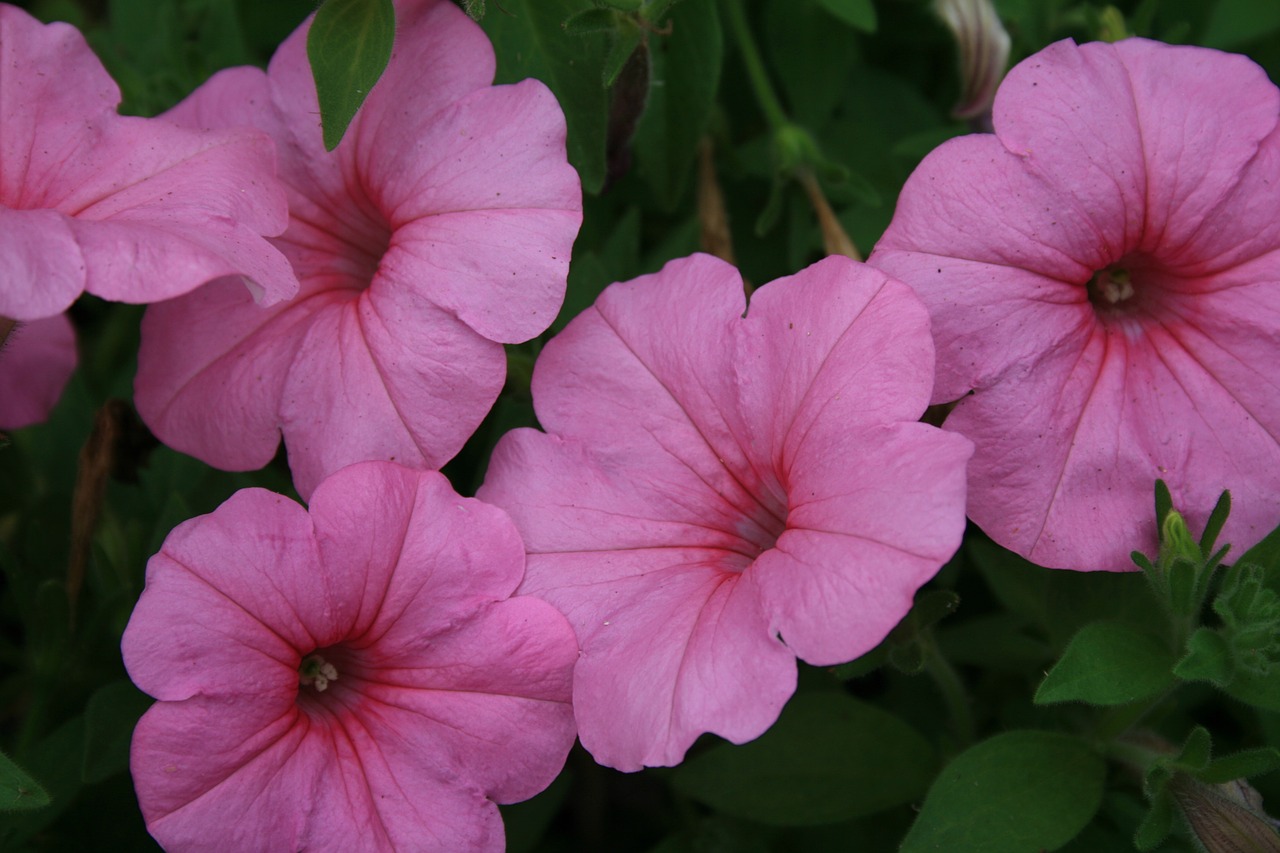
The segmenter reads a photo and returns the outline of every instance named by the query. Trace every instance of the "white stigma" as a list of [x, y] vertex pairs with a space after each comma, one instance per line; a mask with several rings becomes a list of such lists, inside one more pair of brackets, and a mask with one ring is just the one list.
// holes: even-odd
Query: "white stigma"
[[320, 655], [311, 655], [304, 659], [299, 669], [299, 683], [303, 686], [312, 686], [318, 692], [324, 692], [331, 682], [338, 680], [338, 673], [333, 664], [329, 663]]
[[1099, 288], [1102, 296], [1108, 303], [1113, 305], [1128, 299], [1134, 295], [1134, 290], [1129, 271], [1121, 269], [1100, 272], [1099, 279]]

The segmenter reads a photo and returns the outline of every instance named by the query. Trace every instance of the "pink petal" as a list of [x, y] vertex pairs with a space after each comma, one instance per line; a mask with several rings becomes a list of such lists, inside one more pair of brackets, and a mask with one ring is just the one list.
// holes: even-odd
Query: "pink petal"
[[43, 422], [58, 401], [77, 363], [75, 332], [67, 316], [61, 314], [19, 325], [0, 346], [0, 429], [13, 430]]
[[304, 497], [328, 474], [357, 461], [381, 459], [416, 467], [437, 468], [452, 458], [475, 430], [502, 388], [506, 356], [500, 345], [481, 338], [449, 314], [402, 290], [368, 294], [356, 301], [336, 299], [313, 315], [306, 335], [300, 343], [279, 403], [279, 413], [296, 486]]
[[266, 464], [274, 457], [280, 441], [279, 403], [293, 358], [315, 314], [333, 299], [330, 295], [303, 293], [300, 300], [266, 308], [256, 305], [239, 280], [221, 279], [183, 297], [150, 306], [143, 318], [138, 372], [135, 379], [135, 404], [146, 424], [169, 446], [227, 470], [253, 470]]
[[[376, 462], [349, 467], [317, 487], [311, 511], [262, 490], [242, 490], [215, 512], [178, 526], [148, 567], [147, 586], [125, 633], [123, 649], [128, 670], [139, 686], [161, 699], [141, 720], [134, 736], [131, 765], [148, 830], [169, 849], [274, 851], [283, 849], [502, 850], [502, 825], [494, 802], [528, 798], [555, 779], [575, 738], [569, 690], [577, 646], [566, 619], [541, 600], [507, 598], [522, 574], [523, 550], [517, 532], [501, 510], [455, 495], [444, 476]], [[338, 663], [340, 675], [327, 686], [300, 685], [300, 660], [315, 651]]]
[[[911, 607], [914, 594], [954, 553], [964, 532], [964, 520], [955, 508], [964, 505], [966, 490], [965, 465], [974, 450], [968, 439], [913, 422], [849, 428], [829, 419], [808, 434], [794, 453], [787, 528], [773, 549], [762, 554], [745, 574], [770, 617], [769, 632], [779, 634], [798, 657], [818, 666], [845, 662], [878, 645]], [[850, 468], [832, 465], [830, 460], [865, 458], [873, 447], [877, 464]]]
[[660, 273], [612, 286], [543, 350], [534, 373], [535, 410], [550, 434], [518, 429], [498, 442], [480, 496], [507, 509], [525, 537], [530, 560], [520, 592], [544, 598], [566, 613], [583, 652], [575, 673], [575, 711], [583, 744], [600, 762], [626, 770], [678, 763], [699, 734], [711, 731], [738, 742], [756, 737], [772, 723], [796, 684], [793, 655], [848, 659], [872, 648], [909, 608], [913, 592], [956, 550], [963, 529], [964, 463], [972, 449], [968, 440], [913, 423], [929, 398], [932, 354], [927, 316], [908, 288], [848, 259], [832, 259], [759, 289], [745, 315], [741, 280], [730, 266], [705, 255], [670, 262]]
[[0, 316], [23, 321], [32, 321], [60, 315], [84, 291], [86, 265], [67, 218], [57, 212], [46, 210], [12, 210], [0, 207], [0, 276], [6, 285], [0, 289]]
[[173, 701], [196, 696], [232, 696], [248, 692], [292, 700], [297, 688], [299, 650], [327, 646], [341, 637], [341, 627], [332, 613], [332, 602], [344, 600], [339, 590], [332, 589], [333, 580], [317, 569], [319, 558], [307, 512], [289, 499], [257, 488], [239, 491], [212, 514], [187, 521], [170, 532], [161, 551], [148, 562], [146, 587], [124, 634], [122, 648], [129, 675], [140, 688], [156, 698]]

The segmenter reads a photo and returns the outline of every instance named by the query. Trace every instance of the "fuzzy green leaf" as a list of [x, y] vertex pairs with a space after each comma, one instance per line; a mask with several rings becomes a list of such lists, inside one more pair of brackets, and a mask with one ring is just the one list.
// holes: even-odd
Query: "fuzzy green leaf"
[[723, 813], [771, 825], [803, 826], [847, 820], [910, 801], [923, 793], [932, 775], [934, 763], [933, 749], [917, 731], [896, 717], [837, 692], [796, 695], [784, 710], [778, 722], [758, 740], [742, 745], [721, 744], [688, 760], [673, 772], [672, 783], [678, 791]]
[[923, 853], [937, 851], [981, 850], [985, 853], [1016, 853], [1055, 849], [1067, 843], [1089, 823], [1101, 803], [1106, 775], [1106, 763], [1083, 742], [1061, 734], [1043, 731], [1016, 731], [997, 735], [966, 750], [943, 769], [930, 789], [918, 817], [902, 844], [901, 853]]
[[1171, 685], [1175, 679], [1171, 671], [1176, 659], [1155, 637], [1128, 623], [1116, 621], [1102, 621], [1086, 625], [1071, 640], [1057, 664], [1051, 669], [1035, 694], [1034, 701], [1038, 704], [1077, 701], [1098, 705], [1122, 705], [1152, 696]]

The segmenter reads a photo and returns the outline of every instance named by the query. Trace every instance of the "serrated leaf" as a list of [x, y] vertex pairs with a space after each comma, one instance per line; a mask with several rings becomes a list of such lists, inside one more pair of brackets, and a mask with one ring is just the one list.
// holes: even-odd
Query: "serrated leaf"
[[600, 86], [610, 46], [609, 33], [599, 32], [573, 36], [564, 31], [561, 23], [594, 6], [590, 0], [503, 0], [504, 14], [489, 14], [482, 23], [493, 44], [497, 58], [496, 83], [510, 83], [533, 77], [545, 83], [556, 96], [568, 124], [568, 157], [579, 173], [584, 191], [595, 194], [600, 191], [606, 172], [606, 138], [609, 106], [607, 90]]
[[1034, 701], [1038, 704], [1077, 701], [1098, 705], [1120, 705], [1150, 697], [1165, 689], [1175, 681], [1171, 671], [1176, 659], [1159, 640], [1131, 624], [1117, 621], [1104, 621], [1087, 624], [1071, 640], [1060, 659], [1049, 672], [1035, 694]]
[[40, 808], [49, 805], [51, 799], [43, 787], [5, 754], [0, 751], [0, 812], [23, 811]]
[[1201, 626], [1188, 641], [1186, 654], [1174, 667], [1173, 672], [1179, 678], [1189, 681], [1206, 681], [1221, 686], [1231, 681], [1233, 669], [1231, 651], [1227, 642], [1218, 632]]
[[932, 774], [934, 759], [932, 747], [915, 729], [893, 715], [837, 692], [797, 694], [783, 711], [777, 723], [758, 740], [742, 745], [722, 744], [692, 758], [672, 772], [672, 784], [678, 791], [723, 813], [771, 825], [805, 826], [851, 819], [912, 800], [922, 794]]
[[1067, 843], [1089, 823], [1101, 803], [1106, 774], [1106, 763], [1083, 742], [1062, 734], [1040, 731], [1017, 731], [997, 735], [970, 748], [945, 767], [929, 791], [919, 815], [900, 848], [901, 853], [933, 853], [940, 851], [980, 850], [986, 853], [1025, 853], [1038, 850], [1053, 850]]
[[854, 28], [870, 33], [875, 32], [877, 25], [876, 12], [871, 0], [816, 0], [819, 4], [833, 15]]
[[322, 133], [326, 150], [331, 151], [337, 147], [361, 105], [384, 71], [391, 56], [395, 33], [395, 12], [392, 0], [326, 0], [315, 15], [307, 37], [307, 52], [315, 82], [321, 117]]

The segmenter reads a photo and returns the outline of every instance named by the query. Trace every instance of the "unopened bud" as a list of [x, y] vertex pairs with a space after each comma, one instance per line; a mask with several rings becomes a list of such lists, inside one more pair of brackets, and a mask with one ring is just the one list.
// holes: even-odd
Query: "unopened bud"
[[1163, 521], [1161, 535], [1162, 557], [1171, 563], [1174, 558], [1181, 557], [1197, 564], [1203, 559], [1199, 546], [1192, 536], [1182, 515], [1176, 510], [1170, 510]]
[[1261, 808], [1261, 797], [1243, 780], [1235, 780], [1223, 785], [1209, 786], [1183, 774], [1178, 774], [1171, 780], [1169, 789], [1183, 814], [1192, 833], [1208, 853], [1238, 853], [1242, 851], [1274, 851], [1280, 848], [1280, 838], [1274, 822]]
[[960, 98], [952, 113], [956, 118], [969, 119], [988, 129], [990, 125], [990, 112], [996, 91], [1005, 73], [1011, 42], [990, 0], [935, 0], [935, 11], [951, 30], [957, 42], [962, 90]]

